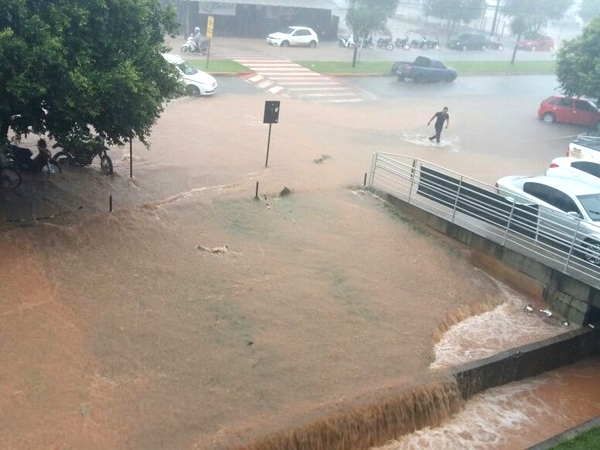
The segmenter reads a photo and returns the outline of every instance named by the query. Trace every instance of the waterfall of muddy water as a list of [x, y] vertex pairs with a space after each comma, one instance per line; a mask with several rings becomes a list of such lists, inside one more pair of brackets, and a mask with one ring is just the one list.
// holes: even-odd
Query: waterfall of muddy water
[[[600, 414], [600, 392], [594, 383], [600, 375], [600, 358], [592, 358], [533, 378], [488, 390], [475, 396], [467, 402], [459, 413], [453, 416], [441, 426], [424, 428], [390, 443], [378, 450], [396, 450], [432, 448], [439, 449], [494, 449], [509, 450], [528, 447], [551, 437]], [[431, 369], [442, 369], [469, 361], [484, 358], [503, 350], [548, 338], [570, 329], [560, 319], [530, 312], [527, 301], [505, 287], [508, 301], [489, 312], [469, 318], [451, 327], [434, 348], [436, 359], [431, 365]]]
[[[506, 286], [498, 283], [501, 288], [505, 293], [507, 301], [491, 311], [468, 318], [450, 327], [434, 347], [435, 359], [429, 368], [434, 369], [444, 368], [487, 357], [504, 350], [543, 340], [573, 329], [566, 325], [559, 319], [552, 316], [545, 318], [540, 314], [534, 314], [539, 308], [530, 306], [531, 300], [522, 297]], [[532, 308], [534, 312], [527, 312]]]

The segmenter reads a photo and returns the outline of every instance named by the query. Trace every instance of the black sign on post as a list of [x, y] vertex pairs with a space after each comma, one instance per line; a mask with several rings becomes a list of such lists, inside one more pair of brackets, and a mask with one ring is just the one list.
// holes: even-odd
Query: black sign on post
[[265, 104], [263, 123], [269, 123], [269, 129], [266, 160], [265, 163], [265, 167], [267, 167], [268, 163], [270, 143], [271, 131], [271, 127], [273, 123], [278, 123], [279, 114], [280, 106], [280, 101], [266, 101]]
[[271, 124], [274, 123], [278, 123], [279, 112], [280, 106], [280, 101], [266, 101], [265, 104], [264, 116], [263, 123], [267, 123]]

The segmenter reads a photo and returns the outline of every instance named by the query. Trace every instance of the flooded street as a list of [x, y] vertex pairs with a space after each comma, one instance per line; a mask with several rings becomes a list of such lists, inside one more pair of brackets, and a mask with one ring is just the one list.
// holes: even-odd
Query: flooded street
[[[453, 146], [428, 146], [413, 137], [427, 133], [426, 120], [441, 106], [435, 97], [407, 107], [389, 100], [352, 106], [319, 105], [284, 99], [279, 123], [273, 127], [268, 168], [264, 167], [268, 125], [261, 123], [266, 95], [236, 96], [223, 93], [209, 99], [181, 99], [170, 104], [154, 129], [149, 150], [135, 142], [133, 150], [133, 178], [129, 178], [129, 149], [111, 149], [116, 174], [107, 178], [95, 167], [66, 169], [62, 177], [25, 179], [22, 187], [0, 198], [0, 359], [5, 362], [0, 367], [0, 447], [6, 449], [73, 448], [165, 449], [230, 448], [321, 415], [333, 405], [352, 405], [359, 396], [393, 386], [412, 386], [433, 369], [555, 335], [566, 329], [523, 311], [524, 305], [538, 300], [521, 298], [474, 266], [464, 248], [403, 217], [361, 186], [375, 150], [412, 155], [489, 182], [509, 170], [534, 170], [545, 165], [551, 147], [528, 153], [531, 136], [505, 153], [499, 148], [484, 147], [500, 134], [494, 117], [481, 116], [468, 99], [456, 99], [452, 125], [444, 136]], [[592, 384], [599, 371], [597, 360], [586, 362], [478, 396], [440, 430], [425, 430], [385, 448], [456, 448], [514, 448], [504, 441], [509, 437], [533, 444], [592, 416], [598, 404]], [[527, 132], [527, 123], [504, 131], [512, 144]], [[473, 430], [473, 417], [498, 419], [495, 425], [488, 421]], [[585, 391], [588, 402], [566, 402]], [[558, 386], [569, 386], [570, 394], [554, 395]], [[469, 314], [487, 313], [460, 324]]]

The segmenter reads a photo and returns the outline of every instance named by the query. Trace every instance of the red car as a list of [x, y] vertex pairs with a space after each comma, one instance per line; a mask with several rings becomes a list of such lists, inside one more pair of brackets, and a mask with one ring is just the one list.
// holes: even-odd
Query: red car
[[534, 36], [529, 36], [519, 41], [518, 45], [518, 49], [529, 51], [551, 51], [555, 49], [555, 45], [554, 41], [551, 37], [542, 35], [532, 35]]
[[563, 95], [554, 95], [542, 101], [538, 111], [538, 117], [546, 123], [562, 122], [596, 128], [600, 127], [600, 112], [594, 102], [585, 98], [577, 98], [567, 97]]

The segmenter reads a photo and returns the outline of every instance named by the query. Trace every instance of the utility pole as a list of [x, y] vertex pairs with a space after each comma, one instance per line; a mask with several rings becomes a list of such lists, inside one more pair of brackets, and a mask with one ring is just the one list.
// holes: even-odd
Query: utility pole
[[493, 21], [490, 36], [493, 36], [497, 27], [497, 23], [498, 17], [499, 12], [500, 0], [496, 0], [496, 4]]

